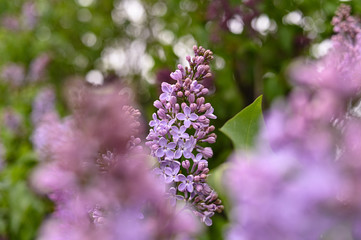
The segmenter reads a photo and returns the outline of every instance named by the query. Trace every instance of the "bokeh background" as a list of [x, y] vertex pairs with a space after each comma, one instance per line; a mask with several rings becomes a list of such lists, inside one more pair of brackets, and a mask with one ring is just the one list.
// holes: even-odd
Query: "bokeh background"
[[[258, 96], [263, 94], [263, 106], [266, 110], [275, 99], [287, 95], [289, 89], [287, 72], [292, 63], [306, 57], [318, 58], [324, 55], [330, 47], [329, 37], [332, 33], [331, 19], [341, 1], [335, 0], [196, 0], [29, 0], [0, 0], [0, 191], [0, 239], [34, 239], [41, 223], [54, 208], [46, 197], [35, 194], [28, 179], [38, 161], [31, 142], [31, 135], [38, 121], [37, 112], [54, 106], [63, 117], [68, 114], [64, 90], [69, 82], [75, 79], [97, 85], [119, 82], [127, 86], [124, 90], [132, 96], [143, 114], [145, 121], [149, 120], [154, 109], [152, 102], [158, 98], [161, 81], [171, 81], [169, 75], [179, 63], [185, 64], [185, 56], [192, 54], [192, 46], [197, 44], [212, 50], [215, 56], [212, 66], [213, 76], [204, 83], [212, 92], [207, 98], [212, 104], [218, 117], [213, 124], [218, 128]], [[218, 131], [218, 140], [213, 146], [214, 156], [209, 162], [211, 171], [225, 161], [233, 148], [229, 139]], [[213, 217], [214, 223], [200, 239], [221, 239], [228, 222], [226, 211]], [[348, 1], [356, 15], [361, 13], [361, 5], [354, 1]]]

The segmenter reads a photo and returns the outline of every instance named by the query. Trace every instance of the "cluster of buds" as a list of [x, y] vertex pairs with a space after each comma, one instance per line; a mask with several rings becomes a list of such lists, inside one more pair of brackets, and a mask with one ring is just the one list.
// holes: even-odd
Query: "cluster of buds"
[[170, 201], [175, 204], [177, 200], [185, 202], [206, 225], [212, 225], [210, 217], [214, 215], [214, 212], [222, 212], [223, 206], [217, 194], [207, 183], [207, 179], [209, 171], [207, 159], [213, 156], [212, 148], [203, 146], [206, 143], [214, 143], [216, 140], [215, 127], [210, 124], [210, 119], [215, 119], [214, 110], [210, 103], [206, 103], [204, 96], [208, 94], [209, 90], [202, 85], [202, 80], [211, 77], [209, 62], [213, 59], [212, 52], [201, 47], [193, 46], [195, 57], [186, 56], [189, 66], [185, 67], [178, 65], [178, 70], [170, 74], [171, 78], [177, 82], [174, 84], [163, 82], [161, 86], [162, 92], [159, 99], [154, 102], [154, 106], [158, 109], [153, 115], [153, 119], [149, 124], [151, 127], [147, 140], [147, 145], [151, 150], [151, 154], [158, 159], [159, 165], [154, 171], [159, 175], [162, 180], [169, 185], [169, 191]]

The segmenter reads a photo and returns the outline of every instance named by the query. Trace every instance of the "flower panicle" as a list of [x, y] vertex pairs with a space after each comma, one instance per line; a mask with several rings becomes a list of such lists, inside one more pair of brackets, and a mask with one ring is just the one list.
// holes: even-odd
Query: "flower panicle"
[[162, 92], [158, 100], [154, 101], [154, 106], [158, 109], [149, 124], [151, 128], [147, 138], [146, 145], [150, 148], [152, 156], [158, 158], [159, 166], [153, 170], [163, 181], [169, 185], [169, 195], [173, 204], [177, 201], [185, 201], [201, 219], [207, 225], [213, 224], [210, 218], [216, 211], [220, 213], [223, 209], [222, 203], [213, 189], [211, 189], [207, 183], [207, 179], [209, 171], [207, 159], [211, 158], [213, 154], [212, 148], [204, 146], [205, 142], [211, 144], [215, 142], [217, 137], [213, 132], [216, 128], [210, 124], [210, 119], [216, 119], [213, 108], [210, 103], [205, 103], [205, 97], [210, 91], [201, 84], [202, 80], [211, 76], [209, 63], [213, 58], [213, 52], [202, 47], [193, 46], [194, 57], [187, 56], [186, 59], [190, 65], [185, 67], [179, 64], [178, 69], [170, 74], [171, 78], [176, 81], [175, 85], [164, 82], [161, 85]]

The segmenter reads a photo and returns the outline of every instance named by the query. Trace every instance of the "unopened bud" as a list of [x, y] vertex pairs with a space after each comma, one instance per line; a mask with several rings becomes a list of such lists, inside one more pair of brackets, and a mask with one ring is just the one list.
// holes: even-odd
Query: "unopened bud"
[[156, 100], [153, 104], [156, 108], [161, 109], [159, 108], [163, 108], [163, 104], [158, 100]]
[[190, 164], [189, 160], [186, 160], [182, 162], [182, 167], [186, 169], [187, 171], [189, 169], [190, 165]]
[[201, 106], [203, 103], [204, 105], [205, 99], [204, 97], [201, 97], [197, 99], [196, 102], [198, 106]]
[[170, 102], [173, 106], [177, 101], [177, 98], [175, 96], [171, 96], [170, 101]]
[[192, 112], [195, 112], [197, 109], [197, 105], [195, 103], [191, 103], [190, 106]]
[[195, 95], [194, 94], [190, 94], [188, 97], [188, 101], [191, 103], [194, 103], [195, 99]]

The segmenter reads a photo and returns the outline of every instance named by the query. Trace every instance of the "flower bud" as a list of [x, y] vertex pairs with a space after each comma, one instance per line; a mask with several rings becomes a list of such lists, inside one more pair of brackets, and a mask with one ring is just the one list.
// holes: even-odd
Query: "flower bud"
[[157, 112], [158, 115], [161, 119], [165, 119], [166, 118], [166, 114], [164, 110], [165, 109], [159, 109]]
[[178, 112], [179, 112], [180, 108], [179, 104], [177, 102], [175, 105], [175, 111]]
[[183, 109], [188, 105], [184, 102], [182, 102], [181, 107]]
[[216, 128], [212, 125], [208, 127], [207, 130], [208, 134], [210, 132], [213, 132], [215, 129]]
[[185, 91], [185, 96], [188, 97], [190, 95], [190, 91], [188, 90]]
[[189, 169], [190, 165], [190, 164], [189, 160], [186, 160], [182, 162], [182, 167], [186, 169], [187, 171]]
[[188, 97], [188, 101], [191, 103], [194, 103], [195, 99], [195, 95], [194, 94], [190, 94]]
[[170, 102], [173, 106], [177, 101], [177, 98], [175, 96], [171, 96], [170, 101]]
[[195, 103], [191, 103], [190, 106], [192, 112], [195, 112], [197, 109], [197, 105]]
[[182, 96], [183, 98], [183, 92], [179, 91], [177, 93], [177, 97], [181, 98]]
[[197, 99], [196, 102], [198, 106], [201, 106], [203, 103], [204, 105], [205, 99], [204, 97], [201, 97]]
[[212, 107], [210, 103], [206, 103], [205, 106], [206, 110], [210, 109]]
[[153, 105], [157, 108], [159, 108], [157, 109], [163, 108], [163, 104], [158, 100], [156, 100]]
[[199, 183], [196, 187], [196, 191], [199, 192], [201, 192], [203, 190], [203, 186], [200, 184]]
[[205, 158], [211, 158], [213, 156], [213, 152], [211, 148], [209, 147], [205, 147], [201, 152]]

